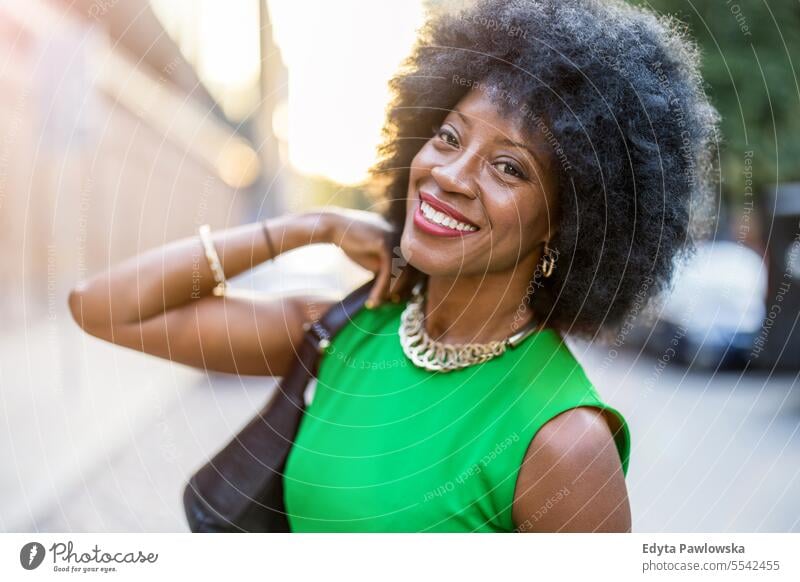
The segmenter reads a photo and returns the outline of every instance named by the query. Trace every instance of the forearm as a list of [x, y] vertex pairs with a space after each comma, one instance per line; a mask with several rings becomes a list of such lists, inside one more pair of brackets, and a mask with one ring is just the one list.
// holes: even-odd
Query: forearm
[[[147, 251], [77, 285], [70, 295], [69, 302], [74, 317], [82, 327], [102, 327], [145, 320], [193, 300], [209, 295], [216, 284], [198, 236], [193, 236]], [[261, 221], [215, 232], [211, 236], [227, 280], [273, 257], [266, 242]], [[323, 212], [300, 213], [267, 219], [266, 224], [277, 254], [308, 244], [328, 241], [328, 229]]]

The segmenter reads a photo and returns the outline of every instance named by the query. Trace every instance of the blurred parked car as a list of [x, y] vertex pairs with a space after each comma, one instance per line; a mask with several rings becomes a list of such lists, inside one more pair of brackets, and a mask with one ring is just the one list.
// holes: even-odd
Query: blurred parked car
[[730, 241], [711, 241], [700, 245], [694, 257], [679, 267], [674, 280], [672, 290], [658, 314], [656, 324], [646, 329], [641, 327], [631, 336], [634, 342], [644, 345], [646, 351], [667, 362], [675, 361], [695, 368], [718, 369], [742, 369], [750, 358], [754, 342], [760, 332], [765, 316], [765, 298], [767, 290], [767, 273], [762, 257], [747, 247]]

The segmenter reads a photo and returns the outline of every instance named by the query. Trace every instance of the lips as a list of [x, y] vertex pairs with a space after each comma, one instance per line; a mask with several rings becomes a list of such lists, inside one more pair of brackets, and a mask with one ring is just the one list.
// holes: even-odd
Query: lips
[[429, 194], [421, 191], [419, 195], [421, 199], [438, 211], [458, 221], [470, 225], [476, 229], [480, 228], [471, 221], [465, 216], [449, 205], [441, 201]]
[[439, 237], [463, 237], [477, 232], [479, 227], [448, 205], [423, 192], [420, 192], [420, 200], [416, 207], [413, 217], [413, 221], [416, 227], [428, 234]]

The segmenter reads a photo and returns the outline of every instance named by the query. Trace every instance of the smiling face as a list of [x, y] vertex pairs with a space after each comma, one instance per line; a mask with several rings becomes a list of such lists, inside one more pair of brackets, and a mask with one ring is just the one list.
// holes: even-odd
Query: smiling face
[[402, 253], [415, 268], [429, 275], [447, 276], [476, 275], [512, 269], [515, 265], [530, 263], [531, 277], [543, 243], [555, 235], [555, 176], [552, 170], [552, 158], [544, 138], [523, 131], [522, 119], [505, 118], [485, 92], [472, 89], [449, 113], [432, 138], [427, 141], [411, 162], [405, 224], [401, 241]]

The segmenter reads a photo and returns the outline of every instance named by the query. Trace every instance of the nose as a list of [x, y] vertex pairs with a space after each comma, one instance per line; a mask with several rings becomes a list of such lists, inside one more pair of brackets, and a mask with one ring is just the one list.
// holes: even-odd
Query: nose
[[434, 165], [431, 169], [431, 175], [437, 184], [443, 191], [462, 194], [474, 199], [478, 194], [477, 177], [480, 170], [481, 159], [477, 153], [463, 150], [457, 155], [453, 155], [447, 162]]

